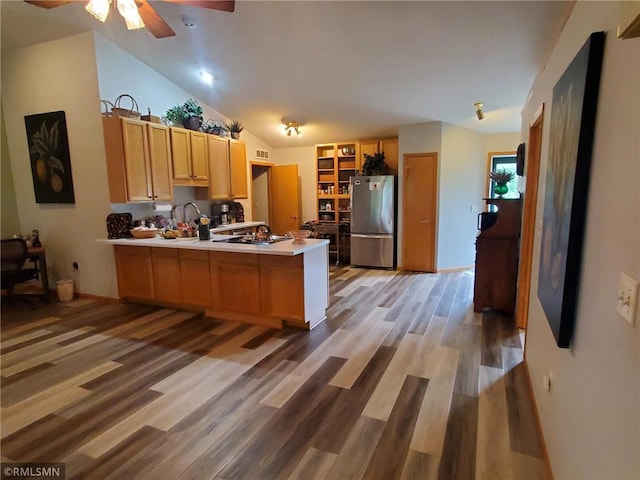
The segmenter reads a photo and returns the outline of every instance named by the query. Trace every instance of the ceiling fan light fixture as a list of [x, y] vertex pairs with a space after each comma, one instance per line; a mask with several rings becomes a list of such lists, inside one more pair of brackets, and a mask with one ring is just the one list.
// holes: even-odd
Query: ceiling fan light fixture
[[105, 22], [108, 16], [109, 12], [110, 4], [110, 0], [90, 0], [85, 9], [97, 19], [102, 22]]
[[483, 103], [482, 103], [479, 102], [474, 104], [476, 113], [478, 120], [481, 120], [485, 118], [485, 116], [483, 110]]
[[292, 132], [295, 132], [297, 136], [301, 136], [302, 134], [300, 129], [300, 125], [298, 122], [294, 121], [288, 121], [284, 122], [284, 130], [287, 136], [291, 136]]
[[138, 11], [138, 8], [134, 0], [116, 0], [118, 10], [125, 20], [128, 30], [133, 30], [142, 28], [146, 27]]

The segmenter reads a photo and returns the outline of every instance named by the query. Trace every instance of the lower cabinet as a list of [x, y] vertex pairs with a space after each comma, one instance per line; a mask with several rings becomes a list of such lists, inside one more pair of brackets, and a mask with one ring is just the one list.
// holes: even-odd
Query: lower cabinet
[[180, 285], [181, 273], [179, 250], [175, 249], [159, 248], [152, 248], [153, 281], [155, 293], [155, 300], [162, 302], [173, 303], [182, 303], [183, 299], [181, 289], [176, 287]]
[[260, 288], [259, 255], [253, 254], [209, 252], [210, 261], [212, 296], [212, 308], [217, 311], [257, 315], [261, 314], [260, 297]]
[[[296, 256], [279, 256], [156, 247], [139, 247], [115, 245], [115, 252], [117, 273], [120, 297], [135, 300], [143, 300], [179, 306], [204, 308], [207, 315], [225, 319], [282, 327], [284, 321], [310, 329], [324, 318], [327, 305], [326, 248]], [[312, 268], [305, 276], [305, 265]]]
[[155, 300], [155, 293], [153, 277], [152, 256], [152, 251], [151, 247], [138, 247], [115, 245], [115, 252], [116, 265], [119, 296], [125, 298], [133, 298], [151, 300]]
[[211, 284], [208, 252], [195, 250], [179, 250], [181, 277], [180, 283], [182, 296], [182, 303], [189, 305], [207, 307], [212, 304]]
[[262, 314], [269, 316], [300, 320], [304, 321], [304, 282], [303, 259], [302, 255], [290, 257], [278, 257], [265, 255], [260, 257], [260, 282], [261, 286], [260, 295]]

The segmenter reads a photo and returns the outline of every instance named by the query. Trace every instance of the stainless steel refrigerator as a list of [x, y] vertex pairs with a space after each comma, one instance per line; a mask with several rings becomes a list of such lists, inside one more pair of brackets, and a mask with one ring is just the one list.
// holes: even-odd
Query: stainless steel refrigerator
[[351, 264], [355, 266], [365, 266], [389, 268], [396, 268], [396, 177], [389, 175], [381, 176], [356, 176], [350, 178], [351, 190]]

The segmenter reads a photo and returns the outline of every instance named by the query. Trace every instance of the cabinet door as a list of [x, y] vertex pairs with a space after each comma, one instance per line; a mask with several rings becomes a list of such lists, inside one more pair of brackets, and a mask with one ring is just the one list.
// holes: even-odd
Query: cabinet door
[[116, 245], [114, 246], [119, 295], [123, 298], [135, 298], [153, 300], [155, 295], [153, 280], [153, 273], [150, 247], [140, 247]]
[[259, 255], [255, 254], [210, 252], [211, 283], [212, 289], [212, 304], [214, 309], [219, 311], [259, 315], [260, 311], [260, 288]]
[[173, 175], [174, 180], [191, 180], [191, 148], [189, 131], [185, 129], [175, 128], [170, 128]]
[[291, 319], [304, 320], [304, 285], [303, 256], [283, 257], [278, 256], [262, 255], [260, 259], [260, 283], [261, 287], [260, 294], [262, 315]]
[[208, 180], [207, 152], [207, 134], [200, 132], [190, 131], [191, 153], [191, 177], [196, 180]]
[[209, 172], [209, 199], [227, 199], [230, 197], [229, 154], [229, 144], [226, 139], [213, 135], [207, 135], [208, 150]]
[[126, 177], [127, 195], [128, 201], [149, 201], [152, 197], [152, 193], [147, 143], [147, 134], [145, 122], [128, 119], [122, 119], [123, 148]]
[[384, 139], [380, 141], [379, 151], [385, 153], [385, 161], [389, 168], [391, 174], [396, 175], [398, 174], [398, 138], [392, 138], [390, 139]]
[[379, 142], [376, 138], [376, 140], [364, 140], [359, 142], [360, 149], [360, 153], [358, 161], [356, 167], [357, 169], [361, 170], [365, 160], [365, 154], [373, 156], [371, 155], [378, 154]]
[[246, 144], [243, 142], [235, 140], [229, 140], [229, 160], [230, 176], [231, 194], [232, 198], [248, 198], [247, 173]]
[[153, 200], [162, 200], [173, 201], [173, 187], [171, 161], [171, 154], [169, 128], [163, 125], [150, 123], [147, 126], [147, 131], [149, 150], [149, 155], [151, 168], [152, 188]]
[[181, 280], [181, 274], [179, 254], [179, 250], [171, 248], [152, 248], [152, 257], [153, 279], [155, 294], [155, 300], [162, 302], [173, 303], [178, 304], [182, 303], [181, 289], [179, 288]]
[[180, 266], [182, 274], [181, 282], [182, 300], [184, 304], [207, 307], [211, 306], [211, 288], [209, 258], [209, 254], [207, 251], [185, 250], [180, 250]]

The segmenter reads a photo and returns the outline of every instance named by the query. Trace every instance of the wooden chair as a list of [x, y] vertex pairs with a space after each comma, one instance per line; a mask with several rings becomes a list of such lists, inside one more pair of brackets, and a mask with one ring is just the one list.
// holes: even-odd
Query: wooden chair
[[29, 257], [27, 244], [25, 240], [20, 238], [13, 238], [11, 239], [2, 239], [0, 247], [1, 265], [1, 288], [6, 291], [11, 302], [14, 297], [14, 289], [16, 285], [37, 278], [39, 271], [35, 268], [24, 268], [24, 264]]

